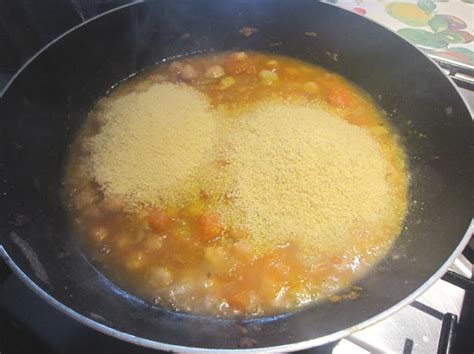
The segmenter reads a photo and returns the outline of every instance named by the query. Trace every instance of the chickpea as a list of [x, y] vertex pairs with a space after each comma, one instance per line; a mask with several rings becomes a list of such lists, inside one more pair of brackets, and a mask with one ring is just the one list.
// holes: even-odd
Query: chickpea
[[194, 79], [197, 78], [198, 74], [198, 73], [194, 67], [188, 64], [185, 64], [181, 71], [180, 76], [183, 80], [189, 81]]
[[232, 86], [236, 83], [236, 80], [232, 77], [226, 76], [228, 77], [224, 77], [220, 82], [220, 88], [222, 89], [226, 89]]
[[261, 70], [259, 73], [259, 77], [262, 83], [269, 85], [273, 84], [274, 82], [278, 80], [278, 74], [272, 71], [268, 70]]
[[183, 64], [178, 62], [172, 62], [168, 68], [168, 71], [173, 74], [175, 75], [179, 75], [183, 69]]
[[149, 282], [152, 286], [157, 288], [170, 285], [172, 283], [173, 279], [172, 274], [168, 268], [162, 267], [155, 267], [150, 270], [149, 275]]
[[178, 62], [172, 62], [168, 68], [168, 71], [172, 74], [182, 79], [182, 80], [189, 81], [194, 79], [197, 78], [198, 74], [197, 70], [192, 66], [189, 64], [185, 64]]
[[155, 251], [159, 250], [162, 246], [163, 241], [162, 238], [155, 234], [151, 234], [147, 236], [146, 236], [143, 242], [144, 246], [145, 247], [147, 251]]
[[213, 79], [221, 77], [225, 75], [225, 72], [223, 67], [218, 65], [214, 65], [210, 67], [209, 67], [206, 72], [205, 75], [206, 78]]
[[244, 60], [248, 59], [248, 55], [244, 52], [242, 51], [240, 52], [236, 52], [231, 55], [232, 59], [240, 60]]
[[271, 60], [269, 61], [265, 64], [269, 67], [274, 68], [278, 67], [279, 64], [278, 61], [274, 60]]

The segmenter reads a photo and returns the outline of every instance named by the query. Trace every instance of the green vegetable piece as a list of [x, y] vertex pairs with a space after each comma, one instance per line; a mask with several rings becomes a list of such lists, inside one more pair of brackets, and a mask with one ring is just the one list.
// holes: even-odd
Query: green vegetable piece
[[406, 39], [414, 44], [427, 47], [434, 48], [445, 48], [448, 46], [448, 42], [446, 42], [442, 36], [438, 36], [431, 32], [425, 30], [408, 28], [404, 28], [397, 31], [397, 33]]

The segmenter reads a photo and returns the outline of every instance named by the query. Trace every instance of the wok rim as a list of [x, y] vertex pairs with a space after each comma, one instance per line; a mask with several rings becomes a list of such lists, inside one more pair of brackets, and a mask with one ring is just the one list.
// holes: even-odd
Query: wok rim
[[[409, 295], [394, 305], [374, 316], [358, 324], [324, 336], [303, 341], [275, 346], [240, 349], [221, 349], [198, 347], [192, 347], [170, 344], [129, 334], [100, 323], [84, 315], [62, 303], [44, 290], [36, 283], [16, 264], [2, 245], [0, 243], [0, 256], [16, 276], [21, 280], [37, 295], [49, 304], [72, 319], [101, 333], [133, 344], [154, 349], [170, 351], [199, 353], [206, 352], [232, 353], [236, 352], [257, 353], [265, 353], [281, 351], [290, 352], [319, 346], [339, 340], [385, 319], [407, 306], [426, 291], [445, 274], [448, 269], [461, 254], [474, 233], [474, 218], [471, 218], [470, 223], [463, 237], [449, 257], [428, 280]], [[34, 60], [51, 46], [58, 42], [71, 33], [93, 21], [117, 11], [146, 2], [146, 0], [138, 0], [134, 2], [117, 7], [90, 18], [71, 28], [52, 40], [39, 50], [18, 69], [0, 93], [0, 100], [13, 83]], [[437, 68], [449, 82], [461, 99], [472, 119], [473, 111], [451, 77], [444, 74], [440, 66], [430, 57], [420, 49], [384, 25], [369, 18], [363, 17], [367, 20], [386, 30], [390, 31], [401, 39], [408, 45], [414, 48]], [[324, 6], [330, 6], [353, 15], [358, 16], [351, 11], [328, 3], [320, 3]]]
[[474, 220], [471, 218], [471, 222], [465, 234], [455, 250], [447, 260], [438, 270], [435, 274], [431, 277], [421, 286], [411, 294], [396, 304], [382, 312], [354, 326], [320, 337], [311, 339], [304, 341], [269, 347], [260, 347], [245, 349], [221, 349], [198, 347], [190, 347], [165, 343], [132, 335], [118, 330], [102, 324], [76, 311], [57, 300], [44, 290], [24, 273], [17, 264], [13, 261], [4, 248], [0, 245], [0, 255], [15, 275], [19, 278], [37, 295], [51, 305], [69, 317], [99, 332], [136, 345], [161, 350], [180, 352], [198, 353], [209, 352], [229, 353], [233, 352], [252, 353], [288, 352], [306, 349], [323, 345], [339, 340], [361, 330], [377, 323], [387, 318], [410, 304], [426, 291], [445, 274], [448, 269], [461, 254], [474, 232]]

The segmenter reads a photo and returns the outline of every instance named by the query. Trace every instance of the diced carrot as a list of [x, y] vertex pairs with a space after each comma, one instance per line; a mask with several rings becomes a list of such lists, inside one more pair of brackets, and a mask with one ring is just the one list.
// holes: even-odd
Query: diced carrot
[[171, 219], [167, 214], [161, 211], [154, 209], [153, 209], [148, 212], [148, 223], [151, 229], [156, 232], [165, 232], [171, 225], [172, 220]]
[[345, 88], [340, 86], [334, 88], [329, 91], [327, 98], [328, 103], [336, 107], [343, 108], [347, 108], [352, 106], [354, 102], [353, 98], [349, 91]]
[[219, 222], [219, 218], [217, 214], [210, 213], [210, 214], [201, 215], [201, 216], [197, 218], [196, 229], [197, 227], [197, 233], [200, 240], [204, 242], [207, 242], [217, 238], [221, 231], [221, 227]]

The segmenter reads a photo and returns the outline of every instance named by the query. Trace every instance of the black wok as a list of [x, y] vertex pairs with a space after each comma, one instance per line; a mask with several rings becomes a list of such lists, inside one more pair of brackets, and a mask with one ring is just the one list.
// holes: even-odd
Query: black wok
[[[209, 0], [160, 0], [155, 2], [129, 5], [92, 20], [72, 30], [50, 44], [24, 66], [10, 83], [0, 100], [3, 162], [0, 254], [19, 276], [44, 299], [74, 318], [100, 331], [140, 345], [173, 350], [242, 348], [292, 350], [313, 346], [332, 341], [380, 320], [412, 301], [442, 275], [467, 242], [472, 214], [472, 184], [473, 162], [468, 148], [473, 139], [470, 113], [453, 85], [435, 65], [417, 49], [393, 33], [370, 21], [338, 8], [310, 0], [213, 1]], [[89, 109], [111, 86], [130, 75], [166, 58], [214, 50], [219, 51], [232, 49], [265, 51], [292, 56], [321, 65], [343, 75], [359, 85], [377, 99], [401, 137], [408, 155], [411, 176], [410, 208], [402, 234], [391, 251], [374, 269], [356, 284], [363, 289], [359, 299], [337, 303], [324, 302], [298, 312], [272, 317], [230, 320], [173, 313], [144, 302], [122, 291], [100, 274], [88, 261], [74, 239], [66, 217], [61, 197], [63, 168], [69, 145]], [[247, 38], [238, 32], [244, 26], [257, 28], [258, 32]]]

